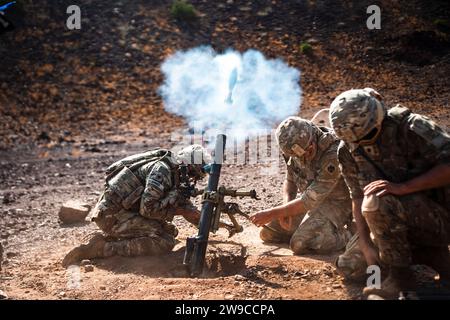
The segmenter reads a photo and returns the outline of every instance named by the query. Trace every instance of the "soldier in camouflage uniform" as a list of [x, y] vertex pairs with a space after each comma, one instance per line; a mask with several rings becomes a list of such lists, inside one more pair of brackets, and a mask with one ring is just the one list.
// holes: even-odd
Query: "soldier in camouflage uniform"
[[[324, 254], [344, 248], [350, 237], [350, 232], [345, 226], [349, 224], [351, 217], [351, 205], [348, 191], [343, 180], [340, 175], [337, 158], [337, 147], [339, 142], [328, 128], [315, 126], [311, 121], [305, 120], [299, 117], [289, 117], [280, 124], [276, 133], [278, 143], [287, 165], [287, 171], [284, 186], [284, 205], [259, 212], [251, 217], [252, 221], [258, 226], [262, 226], [268, 223], [268, 228], [261, 229], [260, 238], [267, 242], [290, 243], [291, 248], [295, 254], [315, 253]], [[296, 200], [297, 192], [301, 194]]]
[[345, 269], [349, 272], [364, 257], [368, 265], [380, 265], [389, 275], [381, 284], [381, 289], [365, 288], [365, 294], [376, 294], [386, 298], [398, 298], [401, 291], [415, 291], [415, 283], [410, 265], [414, 263], [427, 264], [439, 273], [440, 281], [450, 281], [450, 260], [448, 246], [450, 239], [450, 136], [429, 118], [414, 113], [399, 104], [387, 111], [380, 96], [375, 90], [367, 88], [347, 91], [340, 95], [332, 102], [330, 110], [330, 121], [337, 136], [343, 140], [338, 149], [338, 156], [342, 173], [349, 189], [353, 207], [353, 213], [358, 231], [360, 251], [355, 245], [338, 259], [338, 268]]
[[88, 217], [88, 221], [94, 221], [104, 233], [95, 235], [87, 244], [83, 244], [75, 248], [67, 254], [63, 261], [63, 265], [67, 266], [83, 259], [102, 257], [107, 257], [115, 255], [127, 256], [150, 255], [159, 255], [171, 251], [175, 244], [175, 238], [179, 232], [171, 222], [175, 215], [181, 215], [193, 224], [198, 225], [199, 213], [180, 188], [181, 173], [181, 167], [183, 167], [184, 177], [192, 181], [196, 181], [204, 177], [203, 165], [210, 161], [210, 157], [204, 148], [199, 145], [193, 145], [181, 150], [178, 154], [174, 155], [169, 150], [159, 149], [131, 156], [116, 162], [108, 168], [105, 189], [98, 202]]

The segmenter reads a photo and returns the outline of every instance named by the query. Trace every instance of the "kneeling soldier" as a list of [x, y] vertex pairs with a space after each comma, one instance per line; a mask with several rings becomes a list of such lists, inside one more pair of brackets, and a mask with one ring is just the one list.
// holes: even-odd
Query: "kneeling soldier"
[[[289, 117], [280, 124], [276, 133], [279, 146], [287, 165], [287, 172], [283, 189], [285, 205], [280, 206], [256, 213], [250, 218], [258, 226], [262, 226], [268, 223], [267, 227], [261, 230], [260, 237], [267, 242], [290, 243], [291, 248], [295, 254], [316, 253], [320, 254], [333, 252], [344, 248], [350, 237], [350, 232], [345, 226], [351, 222], [351, 204], [348, 192], [339, 170], [337, 156], [337, 148], [339, 141], [328, 128], [317, 126], [310, 121], [297, 117]], [[296, 199], [298, 190], [301, 195]]]
[[386, 110], [379, 94], [375, 90], [367, 88], [347, 91], [340, 95], [332, 102], [330, 110], [330, 121], [337, 136], [343, 140], [337, 152], [342, 172], [349, 189], [353, 205], [353, 213], [357, 228], [359, 239], [358, 246], [354, 246], [337, 260], [338, 268], [343, 268], [342, 264], [364, 258], [368, 265], [378, 265], [389, 274], [381, 284], [381, 289], [365, 288], [365, 294], [376, 294], [385, 298], [398, 298], [401, 292], [415, 291], [415, 283], [410, 266], [415, 263], [429, 265], [439, 273], [440, 280], [448, 283], [450, 279], [450, 260], [448, 246], [450, 240], [450, 136], [429, 118], [413, 113], [408, 109], [400, 105]]
[[199, 213], [183, 192], [179, 181], [186, 180], [194, 182], [205, 177], [204, 165], [211, 161], [211, 157], [201, 145], [193, 145], [181, 150], [178, 154], [174, 155], [168, 150], [158, 149], [128, 157], [115, 163], [108, 168], [105, 189], [98, 202], [88, 217], [89, 221], [94, 221], [105, 234], [98, 234], [91, 238], [87, 244], [83, 244], [70, 251], [63, 260], [63, 265], [67, 266], [83, 259], [109, 257], [115, 255], [128, 256], [151, 255], [160, 255], [171, 251], [175, 245], [175, 241], [178, 231], [171, 221], [175, 215], [180, 215], [193, 224], [198, 225]]

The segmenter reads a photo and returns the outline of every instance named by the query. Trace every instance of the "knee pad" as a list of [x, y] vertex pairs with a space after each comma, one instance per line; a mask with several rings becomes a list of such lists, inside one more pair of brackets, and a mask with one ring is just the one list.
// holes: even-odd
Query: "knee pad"
[[306, 244], [306, 242], [301, 239], [298, 239], [298, 237], [296, 238], [291, 238], [290, 245], [290, 247], [294, 254], [299, 255], [309, 253], [307, 252], [311, 252]]
[[371, 195], [364, 196], [361, 208], [363, 215], [368, 212], [375, 212], [379, 210], [380, 206], [380, 198], [374, 194], [369, 194]]
[[264, 242], [273, 243], [285, 243], [290, 241], [291, 236], [286, 233], [278, 232], [273, 231], [266, 228], [262, 228], [260, 232], [260, 237]]

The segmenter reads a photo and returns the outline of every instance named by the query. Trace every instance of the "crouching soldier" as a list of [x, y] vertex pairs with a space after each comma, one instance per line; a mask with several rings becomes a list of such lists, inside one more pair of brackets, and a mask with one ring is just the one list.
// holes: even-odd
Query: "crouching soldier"
[[[277, 129], [276, 134], [279, 146], [287, 165], [287, 171], [283, 189], [285, 204], [277, 207], [258, 212], [251, 217], [252, 222], [258, 226], [268, 225], [261, 230], [260, 237], [266, 242], [288, 243], [295, 254], [315, 253], [324, 254], [343, 249], [350, 238], [351, 233], [345, 226], [351, 222], [351, 204], [348, 192], [339, 170], [337, 156], [337, 149], [339, 142], [329, 129], [317, 126], [310, 121], [297, 117], [289, 117], [281, 123]], [[296, 198], [298, 191], [301, 195]]]
[[332, 102], [330, 110], [330, 121], [337, 136], [343, 140], [337, 152], [342, 173], [349, 189], [360, 243], [356, 243], [338, 259], [338, 269], [340, 263], [349, 265], [363, 258], [368, 265], [378, 265], [389, 275], [381, 284], [381, 289], [373, 288], [364, 288], [364, 294], [375, 294], [385, 298], [398, 298], [401, 292], [415, 291], [416, 285], [410, 265], [415, 264], [425, 264], [435, 269], [439, 274], [440, 280], [448, 282], [450, 278], [450, 260], [448, 246], [450, 239], [450, 136], [435, 123], [428, 118], [414, 113], [400, 105], [386, 110], [379, 94], [375, 90], [367, 88], [347, 91], [340, 95]]
[[174, 156], [169, 150], [158, 149], [131, 156], [116, 162], [108, 168], [105, 189], [98, 202], [88, 217], [89, 221], [94, 221], [104, 234], [96, 234], [88, 242], [73, 249], [64, 258], [63, 265], [67, 266], [83, 259], [110, 257], [114, 255], [128, 256], [151, 255], [160, 255], [168, 252], [173, 249], [178, 232], [176, 228], [171, 222], [175, 215], [180, 215], [193, 224], [198, 225], [199, 213], [189, 200], [189, 196], [183, 192], [183, 186], [187, 183], [194, 183], [205, 176], [204, 165], [211, 161], [211, 157], [201, 145], [193, 145], [183, 149]]

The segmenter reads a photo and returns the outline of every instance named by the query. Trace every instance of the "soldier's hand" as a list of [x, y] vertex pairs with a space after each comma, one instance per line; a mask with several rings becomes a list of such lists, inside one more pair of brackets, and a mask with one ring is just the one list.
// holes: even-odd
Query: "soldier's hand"
[[364, 187], [364, 193], [366, 196], [374, 193], [379, 197], [390, 194], [395, 195], [402, 195], [407, 194], [407, 191], [404, 184], [399, 184], [395, 183], [385, 180], [378, 180], [370, 183]]
[[270, 222], [274, 219], [272, 211], [268, 210], [265, 210], [258, 212], [251, 216], [250, 219], [253, 224], [260, 227]]

